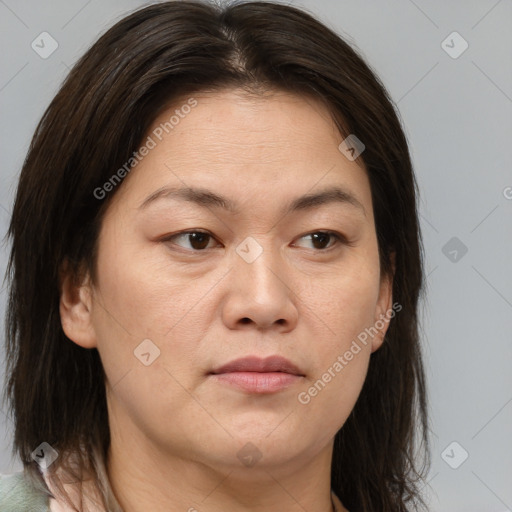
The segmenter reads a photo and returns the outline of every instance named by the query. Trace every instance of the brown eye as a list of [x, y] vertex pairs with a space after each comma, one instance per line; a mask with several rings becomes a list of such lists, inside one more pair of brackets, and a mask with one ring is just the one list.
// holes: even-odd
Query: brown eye
[[212, 235], [205, 232], [199, 231], [189, 231], [176, 234], [166, 238], [162, 241], [167, 241], [172, 242], [181, 247], [184, 246], [179, 243], [175, 243], [175, 240], [185, 240], [185, 242], [189, 244], [189, 247], [185, 247], [183, 248], [190, 249], [196, 251], [201, 251], [208, 248], [209, 242], [213, 239]]
[[[304, 239], [309, 238], [311, 241], [314, 249], [321, 250], [325, 250], [330, 248], [338, 243], [344, 242], [344, 238], [339, 234], [335, 232], [327, 231], [318, 231], [305, 235], [300, 238]], [[330, 244], [328, 243], [334, 239], [334, 242]]]

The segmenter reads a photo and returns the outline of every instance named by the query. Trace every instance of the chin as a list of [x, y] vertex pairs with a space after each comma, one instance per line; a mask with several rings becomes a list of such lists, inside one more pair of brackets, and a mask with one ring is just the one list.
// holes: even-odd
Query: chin
[[[319, 453], [326, 444], [325, 439], [322, 443], [317, 439], [308, 440], [304, 438], [304, 432], [276, 429], [276, 424], [273, 431], [267, 429], [261, 430], [253, 428], [246, 433], [238, 431], [228, 440], [224, 437], [222, 441], [214, 442], [209, 446], [216, 446], [216, 450], [210, 450], [206, 455], [213, 463], [213, 467], [225, 466], [229, 470], [235, 469], [239, 471], [245, 469], [250, 470], [254, 473], [257, 469], [263, 470], [268, 478], [268, 471], [274, 471], [280, 468], [287, 472], [306, 463]], [[251, 472], [247, 472], [247, 477], [251, 476]]]

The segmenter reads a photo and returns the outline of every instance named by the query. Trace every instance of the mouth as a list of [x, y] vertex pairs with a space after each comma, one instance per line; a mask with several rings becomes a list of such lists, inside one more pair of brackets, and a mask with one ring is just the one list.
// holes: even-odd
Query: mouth
[[302, 380], [305, 375], [297, 366], [287, 359], [280, 356], [271, 356], [266, 358], [262, 358], [255, 356], [250, 356], [232, 361], [210, 372], [209, 375], [217, 381], [228, 386], [237, 388], [249, 393], [260, 394], [266, 394], [281, 391]]

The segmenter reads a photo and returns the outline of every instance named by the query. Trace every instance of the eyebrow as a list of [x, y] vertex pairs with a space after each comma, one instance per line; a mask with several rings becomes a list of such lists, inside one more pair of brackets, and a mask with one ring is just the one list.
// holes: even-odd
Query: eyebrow
[[[182, 200], [194, 203], [201, 207], [210, 208], [210, 207], [223, 209], [233, 214], [239, 214], [239, 209], [237, 203], [230, 199], [204, 188], [192, 187], [183, 187], [177, 188], [163, 187], [150, 194], [137, 209], [141, 210], [145, 209], [150, 205], [161, 199], [175, 199]], [[360, 201], [349, 191], [338, 186], [334, 186], [312, 193], [306, 194], [295, 199], [287, 206], [283, 207], [282, 215], [286, 215], [293, 212], [310, 210], [316, 207], [328, 204], [336, 203], [349, 205], [359, 210], [366, 216], [366, 212], [364, 207]]]

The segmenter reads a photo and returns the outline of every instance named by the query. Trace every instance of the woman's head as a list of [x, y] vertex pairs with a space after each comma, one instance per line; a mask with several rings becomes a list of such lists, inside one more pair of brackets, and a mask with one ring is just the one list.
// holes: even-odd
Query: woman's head
[[[250, 481], [260, 471], [284, 475], [317, 456], [330, 458], [333, 438], [332, 487], [349, 509], [399, 510], [415, 492], [414, 429], [417, 425], [426, 441], [425, 391], [418, 339], [417, 304], [422, 285], [421, 245], [416, 208], [416, 189], [407, 144], [394, 108], [375, 75], [346, 43], [307, 14], [287, 6], [259, 2], [220, 7], [190, 2], [167, 2], [140, 10], [115, 25], [79, 60], [39, 124], [22, 171], [10, 229], [13, 244], [10, 267], [12, 282], [8, 315], [9, 393], [16, 419], [15, 446], [28, 466], [32, 450], [45, 440], [63, 454], [83, 448], [84, 466], [97, 470], [113, 446], [130, 445], [159, 459], [169, 454], [226, 471], [236, 469], [240, 479]], [[271, 360], [243, 364], [276, 364], [286, 377], [233, 376], [223, 365], [247, 356], [287, 358], [295, 367]]]

